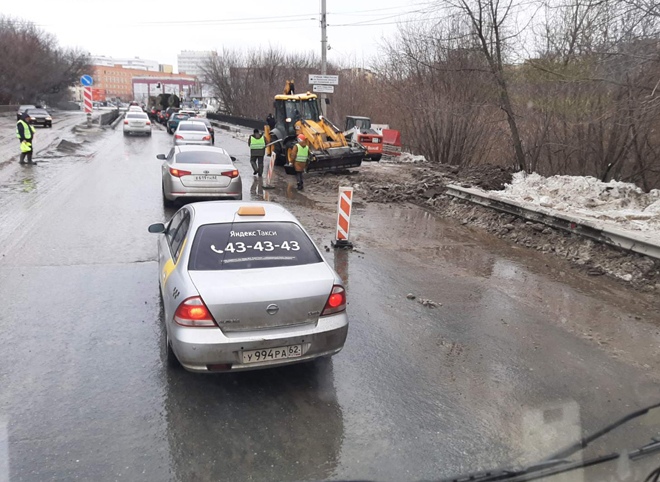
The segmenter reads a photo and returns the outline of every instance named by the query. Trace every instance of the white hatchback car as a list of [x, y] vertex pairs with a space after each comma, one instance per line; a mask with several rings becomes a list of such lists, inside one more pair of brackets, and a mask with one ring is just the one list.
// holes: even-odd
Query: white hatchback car
[[149, 232], [162, 233], [158, 242], [159, 284], [163, 303], [164, 322], [167, 335], [165, 346], [168, 362], [194, 372], [221, 372], [251, 370], [307, 361], [336, 354], [343, 348], [348, 332], [348, 318], [346, 312], [346, 294], [341, 278], [325, 260], [314, 243], [296, 218], [279, 204], [262, 202], [228, 202], [216, 201], [187, 204], [180, 209], [166, 225], [159, 223], [149, 226]]
[[145, 134], [149, 136], [151, 135], [152, 125], [147, 114], [143, 112], [127, 112], [124, 119], [123, 130], [124, 135], [135, 134]]

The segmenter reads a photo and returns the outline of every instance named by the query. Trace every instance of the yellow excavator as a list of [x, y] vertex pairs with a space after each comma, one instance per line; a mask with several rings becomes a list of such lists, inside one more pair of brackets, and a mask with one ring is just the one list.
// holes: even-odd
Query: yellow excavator
[[264, 131], [266, 143], [270, 144], [267, 148], [267, 154], [276, 153], [276, 165], [285, 166], [287, 174], [295, 174], [289, 158], [290, 149], [297, 143], [296, 139], [299, 134], [304, 134], [310, 144], [310, 162], [308, 162], [307, 171], [337, 171], [360, 166], [363, 160], [368, 154], [367, 149], [356, 142], [347, 141], [342, 131], [321, 114], [317, 95], [309, 92], [302, 94], [295, 94], [293, 81], [289, 80], [285, 86], [284, 93], [275, 96], [274, 106], [275, 112], [274, 120], [264, 127]]

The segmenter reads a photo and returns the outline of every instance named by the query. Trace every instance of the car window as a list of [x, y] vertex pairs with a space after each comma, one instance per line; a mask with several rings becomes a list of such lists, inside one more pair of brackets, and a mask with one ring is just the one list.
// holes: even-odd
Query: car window
[[185, 210], [181, 209], [172, 217], [167, 227], [165, 234], [168, 244], [171, 248], [174, 236], [184, 216]]
[[188, 123], [186, 124], [180, 124], [179, 126], [179, 130], [184, 131], [190, 131], [207, 132], [206, 126], [200, 123]]
[[145, 114], [137, 113], [128, 113], [126, 116], [126, 118], [131, 119], [146, 119], [149, 117]]
[[27, 112], [32, 115], [48, 115], [48, 112], [43, 109], [28, 109]]
[[223, 152], [205, 151], [187, 151], [178, 153], [176, 156], [175, 162], [179, 164], [232, 164], [230, 156]]
[[196, 232], [190, 255], [188, 270], [229, 270], [294, 266], [323, 262], [320, 254], [304, 231], [297, 224], [289, 222], [241, 222], [203, 225]]
[[176, 231], [173, 236], [171, 246], [171, 250], [173, 257], [174, 262], [176, 263], [180, 254], [183, 244], [185, 238], [190, 224], [190, 216], [188, 212], [189, 211], [185, 211], [183, 218]]

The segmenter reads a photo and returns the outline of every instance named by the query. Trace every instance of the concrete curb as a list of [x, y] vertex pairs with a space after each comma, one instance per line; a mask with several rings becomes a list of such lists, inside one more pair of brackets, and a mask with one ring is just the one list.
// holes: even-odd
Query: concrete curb
[[465, 188], [454, 185], [446, 185], [446, 191], [448, 195], [532, 221], [541, 223], [571, 232], [626, 251], [632, 251], [656, 259], [660, 259], [660, 244], [654, 237], [641, 233], [635, 233], [611, 227], [607, 227], [597, 221], [580, 218], [546, 208], [526, 205], [500, 197], [496, 194], [472, 188]]

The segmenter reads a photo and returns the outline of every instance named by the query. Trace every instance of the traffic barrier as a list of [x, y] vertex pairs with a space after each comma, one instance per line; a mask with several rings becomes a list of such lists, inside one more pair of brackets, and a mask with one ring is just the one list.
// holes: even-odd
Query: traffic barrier
[[608, 227], [595, 220], [584, 219], [566, 213], [562, 213], [549, 208], [525, 205], [520, 202], [503, 198], [494, 193], [472, 188], [464, 188], [460, 186], [448, 184], [445, 192], [450, 196], [481, 205], [535, 222], [541, 223], [595, 240], [601, 243], [610, 245], [625, 251], [632, 251], [656, 259], [660, 259], [660, 241], [642, 232], [636, 233], [629, 232], [613, 227]]
[[350, 219], [352, 207], [353, 189], [352, 187], [339, 187], [337, 225], [334, 247], [347, 247], [352, 248], [353, 244], [349, 241], [350, 223]]
[[268, 166], [266, 178], [266, 182], [263, 187], [265, 189], [270, 189], [274, 188], [272, 181], [275, 162], [276, 154], [274, 150], [268, 158]]
[[87, 86], [83, 87], [84, 107], [84, 111], [89, 114], [91, 114], [93, 110], [92, 92], [92, 88]]

